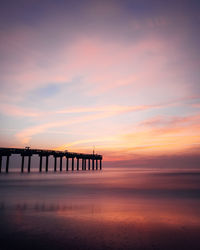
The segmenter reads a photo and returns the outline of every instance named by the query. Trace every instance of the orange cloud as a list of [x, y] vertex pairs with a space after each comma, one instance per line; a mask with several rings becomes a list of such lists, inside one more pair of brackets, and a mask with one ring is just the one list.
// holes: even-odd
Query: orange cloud
[[181, 117], [173, 117], [168, 119], [157, 117], [153, 119], [147, 120], [135, 126], [135, 132], [130, 133], [122, 135], [121, 141], [122, 140], [126, 146], [127, 152], [132, 153], [136, 152], [156, 154], [161, 154], [169, 152], [181, 152], [196, 145], [200, 145], [200, 115], [193, 115], [195, 116]]
[[144, 155], [149, 155], [153, 156], [158, 155], [175, 153], [177, 154], [187, 152], [188, 154], [188, 149], [192, 153], [197, 152], [197, 149], [200, 145], [200, 114], [186, 117], [156, 117], [142, 122], [134, 125], [129, 130], [130, 132], [119, 134], [113, 134], [112, 137], [93, 138], [91, 141], [75, 141], [70, 144], [70, 148], [77, 149], [91, 150], [91, 145], [87, 142], [95, 142], [96, 147], [98, 151], [104, 154], [104, 160], [115, 160], [132, 159], [135, 154]]

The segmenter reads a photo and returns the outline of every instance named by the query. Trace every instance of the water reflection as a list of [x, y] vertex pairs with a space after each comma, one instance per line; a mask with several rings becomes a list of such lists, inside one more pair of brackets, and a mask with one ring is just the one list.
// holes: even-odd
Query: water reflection
[[[199, 185], [200, 175], [198, 171], [186, 171], [182, 172], [174, 171], [135, 171], [130, 169], [125, 172], [120, 169], [113, 169], [97, 174], [83, 173], [73, 174], [43, 175], [33, 174], [25, 176], [19, 175], [11, 175], [0, 177], [0, 238], [3, 249], [12, 249], [17, 247], [22, 249], [104, 249], [199, 249], [200, 217], [200, 204]], [[15, 235], [12, 242], [8, 240], [11, 234]]]

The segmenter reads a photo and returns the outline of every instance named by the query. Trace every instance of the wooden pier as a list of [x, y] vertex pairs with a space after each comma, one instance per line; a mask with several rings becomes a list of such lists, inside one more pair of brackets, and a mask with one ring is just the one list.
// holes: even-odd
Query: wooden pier
[[[82, 170], [102, 170], [102, 155], [94, 154], [86, 154], [64, 151], [47, 150], [39, 149], [31, 149], [28, 147], [24, 148], [0, 148], [0, 174], [2, 171], [2, 158], [6, 156], [6, 163], [5, 170], [4, 172], [8, 173], [9, 171], [9, 164], [10, 156], [13, 154], [19, 154], [21, 157], [21, 172], [23, 173], [25, 168], [24, 163], [25, 157], [28, 157], [28, 161], [27, 172], [31, 172], [31, 158], [34, 154], [39, 156], [39, 167], [38, 165], [39, 172], [42, 172], [43, 168], [43, 159], [45, 159], [45, 171], [48, 172], [49, 168], [49, 156], [53, 156], [54, 158], [54, 171], [55, 173], [58, 169], [57, 162], [57, 157], [59, 160], [59, 170], [63, 172], [63, 157], [67, 158], [66, 159], [66, 162], [65, 171], [72, 170], [72, 171], [76, 170], [79, 171], [80, 169], [80, 160], [82, 160]], [[70, 158], [71, 160], [71, 165], [70, 167], [69, 160]], [[75, 164], [75, 158], [76, 160], [76, 167]], [[99, 163], [99, 168], [98, 165], [98, 161]], [[90, 162], [92, 163], [90, 166]]]

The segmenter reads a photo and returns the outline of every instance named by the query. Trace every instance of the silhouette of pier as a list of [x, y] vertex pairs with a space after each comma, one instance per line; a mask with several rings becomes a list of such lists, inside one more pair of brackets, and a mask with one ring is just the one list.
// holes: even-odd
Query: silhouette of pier
[[[21, 155], [21, 172], [23, 173], [25, 168], [24, 164], [25, 160], [25, 157], [28, 157], [28, 162], [27, 171], [31, 173], [31, 158], [34, 154], [39, 156], [39, 172], [42, 172], [43, 168], [43, 159], [45, 159], [45, 171], [48, 172], [49, 168], [49, 157], [52, 156], [54, 157], [54, 173], [58, 170], [63, 171], [63, 160], [64, 156], [66, 159], [66, 163], [65, 170], [67, 171], [71, 169], [72, 171], [77, 170], [78, 172], [80, 168], [79, 164], [81, 159], [82, 163], [82, 170], [102, 170], [102, 155], [94, 154], [86, 154], [64, 151], [49, 150], [39, 149], [31, 149], [28, 147], [24, 148], [0, 148], [0, 174], [2, 170], [2, 158], [6, 156], [6, 161], [5, 172], [8, 173], [9, 171], [9, 166], [10, 156], [13, 154], [17, 154]], [[59, 170], [57, 167], [57, 159], [59, 159]], [[69, 160], [70, 158], [71, 160], [71, 165], [70, 167]], [[75, 164], [75, 158], [76, 160], [76, 167]], [[99, 166], [98, 168], [98, 164], [99, 162]], [[89, 164], [92, 163], [91, 165]]]

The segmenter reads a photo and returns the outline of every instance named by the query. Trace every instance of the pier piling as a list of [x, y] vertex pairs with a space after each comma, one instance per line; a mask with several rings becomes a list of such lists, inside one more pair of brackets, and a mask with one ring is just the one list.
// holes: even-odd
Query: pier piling
[[74, 157], [72, 157], [72, 171], [74, 171]]
[[98, 159], [96, 159], [96, 170], [98, 170]]
[[57, 158], [58, 157], [54, 156], [54, 172], [58, 171], [57, 170]]
[[66, 157], [66, 171], [68, 171], [69, 165], [69, 159], [70, 158]]
[[31, 164], [31, 155], [29, 155], [28, 158], [28, 172], [30, 172]]
[[42, 155], [38, 155], [40, 156], [40, 163], [39, 168], [39, 172], [42, 172]]
[[10, 155], [11, 154], [7, 155], [6, 166], [6, 173], [8, 173], [9, 169], [9, 163]]
[[62, 171], [62, 156], [60, 156], [60, 171]]
[[94, 170], [94, 157], [92, 160], [92, 170]]
[[24, 171], [24, 155], [22, 155], [21, 169], [21, 173], [25, 172]]
[[77, 169], [79, 172], [79, 158], [77, 158]]
[[82, 157], [82, 170], [84, 170], [84, 159]]
[[0, 172], [1, 174], [2, 164], [2, 155], [0, 155]]
[[48, 172], [48, 162], [49, 158], [48, 157], [50, 156], [46, 155], [46, 172]]

